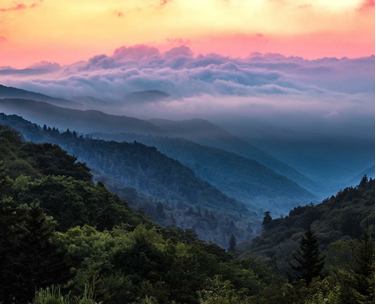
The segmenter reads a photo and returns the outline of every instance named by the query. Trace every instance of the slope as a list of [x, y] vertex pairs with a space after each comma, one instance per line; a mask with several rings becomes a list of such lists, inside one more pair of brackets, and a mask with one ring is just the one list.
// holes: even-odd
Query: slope
[[211, 146], [223, 149], [235, 153], [239, 155], [256, 161], [296, 182], [304, 188], [315, 194], [321, 192], [323, 187], [308, 178], [286, 164], [274, 158], [263, 151], [240, 139], [225, 130], [219, 126], [205, 120], [199, 119], [195, 119], [183, 121], [176, 121], [156, 119], [153, 119], [149, 121], [158, 126], [166, 132], [168, 136], [177, 137], [181, 137], [198, 143], [207, 146]]
[[[356, 176], [363, 170], [374, 165], [375, 147], [374, 139], [366, 139], [353, 137], [346, 135], [334, 135], [315, 132], [300, 131], [283, 128], [267, 123], [247, 118], [236, 117], [236, 118], [221, 119], [220, 125], [230, 132], [251, 144], [256, 146], [278, 159], [290, 165], [309, 178], [322, 184], [326, 185], [330, 193], [349, 185], [349, 180]], [[358, 176], [357, 183], [361, 177]]]
[[0, 255], [0, 303], [43, 304], [121, 304], [125, 303], [198, 304], [203, 297], [208, 298], [206, 291], [210, 291], [219, 279], [232, 289], [231, 299], [246, 300], [260, 292], [271, 283], [284, 283], [283, 277], [275, 277], [266, 266], [251, 259], [240, 260], [217, 245], [199, 240], [192, 230], [183, 231], [179, 228], [164, 228], [155, 224], [148, 218], [135, 211], [122, 199], [108, 191], [102, 183], [94, 184], [91, 180], [90, 170], [56, 145], [23, 142], [18, 133], [0, 124], [0, 206], [0, 236], [1, 240]]
[[[71, 154], [77, 156], [80, 161], [84, 162], [94, 170], [101, 181], [108, 182], [109, 188], [119, 193], [131, 195], [131, 191], [123, 187], [132, 187], [148, 196], [152, 196], [158, 200], [148, 200], [152, 202], [163, 201], [165, 211], [172, 210], [176, 211], [172, 215], [183, 228], [195, 228], [198, 234], [206, 240], [211, 240], [222, 245], [227, 244], [231, 234], [235, 234], [240, 241], [255, 235], [251, 228], [257, 226], [259, 222], [259, 211], [251, 212], [242, 204], [224, 194], [208, 183], [196, 177], [193, 171], [185, 167], [178, 162], [164, 155], [153, 148], [137, 143], [127, 143], [109, 142], [82, 137], [77, 137], [76, 133], [68, 131], [60, 134], [58, 130], [47, 128], [41, 128], [17, 116], [7, 116], [0, 113], [0, 123], [7, 125], [20, 132], [26, 139], [37, 143], [46, 142], [58, 144]], [[180, 214], [180, 219], [175, 218]]]
[[139, 135], [135, 134], [109, 134], [93, 133], [93, 137], [107, 140], [124, 141], [131, 142], [136, 141], [149, 146], [153, 146], [163, 153], [172, 158], [177, 160], [194, 171], [196, 175], [202, 179], [206, 180], [223, 192], [238, 200], [246, 203], [251, 210], [254, 206], [264, 210], [271, 210], [278, 214], [287, 212], [291, 208], [303, 202], [309, 202], [315, 199], [315, 196], [302, 188], [294, 182], [257, 162], [217, 148], [205, 146], [180, 138], [175, 138]]
[[0, 101], [0, 110], [6, 113], [20, 115], [39, 124], [46, 124], [61, 129], [65, 129], [70, 128], [85, 133], [96, 132], [112, 132], [116, 131], [121, 132], [135, 132], [149, 134], [158, 134], [162, 133], [161, 129], [149, 122], [130, 117], [109, 115], [99, 111], [91, 110], [84, 111], [57, 107], [53, 105], [42, 102], [38, 102], [30, 100], [16, 99], [4, 99]]
[[368, 228], [368, 232], [374, 237], [375, 207], [375, 180], [363, 178], [358, 186], [354, 187], [348, 187], [317, 205], [309, 205], [296, 207], [290, 211], [289, 215], [284, 218], [277, 218], [267, 225], [262, 235], [244, 243], [239, 248], [247, 250], [249, 255], [269, 260], [275, 260], [278, 264], [279, 271], [283, 272], [289, 268], [288, 263], [297, 247], [302, 233], [310, 226], [315, 233], [317, 234], [321, 251], [326, 251], [329, 262], [331, 258], [335, 256], [336, 244], [340, 241], [345, 241], [351, 239], [359, 239], [363, 234], [364, 230]]
[[42, 94], [11, 87], [0, 85], [0, 98], [24, 99], [47, 102], [61, 107], [67, 107], [77, 109], [81, 109], [83, 108], [82, 104], [78, 103], [65, 99], [53, 97]]

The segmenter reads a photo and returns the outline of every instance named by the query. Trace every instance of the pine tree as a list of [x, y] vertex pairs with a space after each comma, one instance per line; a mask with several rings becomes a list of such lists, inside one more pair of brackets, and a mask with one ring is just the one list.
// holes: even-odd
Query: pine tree
[[165, 218], [165, 214], [163, 206], [161, 202], [158, 202], [156, 208], [156, 212], [158, 217], [161, 218]]
[[64, 253], [59, 252], [56, 246], [50, 242], [54, 232], [54, 227], [48, 221], [47, 217], [44, 213], [42, 208], [38, 206], [32, 206], [25, 217], [24, 224], [24, 233], [20, 240], [19, 249], [21, 258], [17, 267], [16, 272], [19, 278], [16, 284], [18, 287], [17, 302], [26, 302], [31, 301], [35, 293], [35, 289], [44, 288], [54, 284], [64, 284], [69, 278], [70, 273], [68, 265], [64, 258]]
[[262, 225], [262, 229], [263, 231], [266, 230], [268, 224], [272, 222], [272, 216], [271, 218], [270, 213], [271, 212], [267, 211], [263, 214], [265, 215], [263, 219]]
[[236, 239], [234, 235], [232, 233], [229, 243], [228, 251], [230, 252], [234, 252], [236, 251], [235, 246], [236, 248]]
[[359, 188], [364, 188], [366, 187], [368, 182], [368, 178], [367, 175], [364, 175], [361, 180], [359, 184]]
[[18, 293], [18, 289], [19, 280], [17, 272], [17, 267], [21, 258], [19, 243], [19, 238], [24, 232], [22, 225], [24, 211], [16, 208], [16, 204], [11, 197], [3, 196], [0, 200], [0, 276], [0, 303], [13, 303]]
[[310, 227], [309, 227], [302, 237], [300, 243], [300, 250], [297, 251], [297, 254], [294, 254], [293, 257], [297, 263], [297, 265], [293, 265], [291, 262], [289, 263], [293, 270], [295, 270], [299, 275], [295, 278], [305, 280], [307, 285], [311, 284], [312, 279], [318, 276], [323, 268], [324, 264], [325, 257], [320, 255], [320, 253], [317, 238], [313, 232]]

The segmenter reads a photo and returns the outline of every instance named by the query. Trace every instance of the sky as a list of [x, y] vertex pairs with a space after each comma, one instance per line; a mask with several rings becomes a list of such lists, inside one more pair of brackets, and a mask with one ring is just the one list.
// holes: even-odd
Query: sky
[[[198, 117], [243, 115], [299, 129], [304, 127], [336, 133], [359, 135], [369, 134], [373, 137], [375, 113], [375, 0], [131, 0], [0, 0], [0, 84], [11, 86], [54, 96], [74, 99], [81, 96], [89, 96], [107, 102], [96, 104], [100, 110], [117, 114], [133, 115], [141, 118], [159, 117], [176, 119]], [[167, 100], [134, 104], [126, 98], [129, 93], [147, 90], [160, 90], [172, 96]]]
[[98, 54], [111, 54], [117, 47], [141, 44], [157, 48], [162, 52], [181, 45], [187, 45], [195, 55], [213, 53], [234, 57], [247, 57], [251, 52], [278, 53], [287, 56], [299, 56], [309, 59], [325, 57], [360, 57], [374, 54], [375, 33], [374, 0], [204, 0], [79, 0], [0, 0], [0, 66], [9, 66], [23, 68], [43, 60], [66, 65], [82, 60], [86, 60]]

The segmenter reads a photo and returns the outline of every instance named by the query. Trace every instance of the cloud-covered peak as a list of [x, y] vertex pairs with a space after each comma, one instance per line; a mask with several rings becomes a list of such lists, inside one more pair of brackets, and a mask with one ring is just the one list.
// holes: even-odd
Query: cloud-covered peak
[[[374, 110], [375, 80], [375, 56], [351, 59], [347, 58], [325, 58], [310, 60], [292, 56], [288, 57], [278, 54], [264, 54], [253, 52], [248, 58], [233, 58], [215, 54], [199, 54], [195, 56], [189, 47], [182, 45], [161, 53], [157, 48], [144, 45], [117, 48], [112, 55], [97, 55], [88, 60], [62, 67], [55, 63], [41, 62], [23, 70], [8, 70], [0, 71], [0, 83], [54, 96], [92, 96], [101, 100], [112, 101], [119, 107], [135, 113], [190, 113], [194, 116], [205, 112], [222, 113], [226, 114], [230, 112], [275, 114], [279, 116], [283, 113], [305, 113], [314, 114], [322, 118], [336, 120], [356, 114], [370, 116]], [[125, 97], [134, 92], [140, 92], [156, 90], [168, 93], [172, 97], [167, 100], [160, 99], [146, 103], [129, 105]]]

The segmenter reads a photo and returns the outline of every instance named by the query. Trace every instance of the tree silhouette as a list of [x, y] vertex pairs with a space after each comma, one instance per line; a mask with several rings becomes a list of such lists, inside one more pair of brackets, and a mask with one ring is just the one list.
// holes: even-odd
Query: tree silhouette
[[305, 280], [307, 285], [309, 285], [313, 278], [317, 277], [320, 273], [324, 265], [324, 261], [325, 257], [320, 255], [317, 238], [313, 232], [310, 227], [309, 227], [302, 237], [300, 243], [300, 250], [297, 251], [297, 254], [293, 254], [293, 257], [297, 263], [297, 265], [293, 265], [291, 262], [289, 263], [293, 270], [295, 270], [299, 275], [295, 278]]
[[367, 175], [364, 175], [361, 180], [359, 184], [360, 189], [361, 188], [365, 188], [367, 185], [368, 179]]
[[20, 257], [16, 269], [19, 278], [17, 284], [19, 289], [18, 294], [20, 299], [16, 301], [25, 302], [34, 296], [35, 289], [44, 288], [53, 284], [63, 284], [69, 279], [70, 273], [68, 265], [64, 258], [65, 254], [59, 251], [57, 247], [50, 241], [54, 233], [54, 228], [49, 222], [41, 207], [37, 206], [31, 206], [24, 220], [24, 228], [25, 232], [20, 239]]
[[228, 251], [231, 252], [235, 252], [236, 243], [236, 239], [234, 235], [232, 233], [229, 243]]
[[266, 230], [267, 225], [272, 222], [272, 216], [271, 218], [270, 213], [271, 212], [267, 211], [263, 214], [265, 215], [263, 219], [262, 225], [262, 229], [263, 231]]

